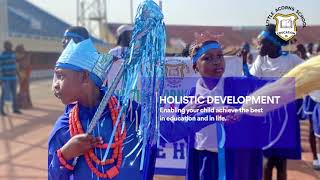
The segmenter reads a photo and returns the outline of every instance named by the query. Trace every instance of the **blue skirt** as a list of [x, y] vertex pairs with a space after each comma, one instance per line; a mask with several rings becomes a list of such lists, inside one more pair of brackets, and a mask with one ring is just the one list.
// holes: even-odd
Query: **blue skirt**
[[194, 161], [193, 167], [187, 167], [189, 168], [193, 168], [193, 172], [195, 173], [194, 180], [218, 180], [218, 153], [204, 150], [195, 150], [194, 148], [192, 159], [193, 157], [193, 163]]
[[314, 108], [312, 118], [313, 128], [314, 132], [317, 137], [320, 137], [320, 103], [316, 103], [315, 107]]
[[303, 100], [302, 106], [301, 117], [300, 119], [307, 119], [311, 120], [312, 119], [312, 115], [314, 108], [317, 103], [313, 100], [312, 99], [310, 96], [306, 96]]

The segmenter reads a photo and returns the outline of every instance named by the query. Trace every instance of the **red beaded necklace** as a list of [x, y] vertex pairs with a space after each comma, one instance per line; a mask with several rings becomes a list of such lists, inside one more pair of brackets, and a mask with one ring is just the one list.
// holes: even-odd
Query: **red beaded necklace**
[[[111, 179], [119, 174], [119, 170], [122, 162], [122, 152], [123, 142], [126, 137], [126, 127], [121, 135], [121, 126], [117, 125], [117, 129], [115, 134], [114, 143], [112, 143], [110, 148], [114, 150], [111, 158], [104, 161], [99, 160], [92, 148], [86, 153], [84, 155], [86, 162], [90, 169], [97, 177], [102, 178], [106, 178]], [[69, 123], [70, 133], [71, 137], [76, 136], [75, 135], [84, 133], [80, 120], [79, 115], [79, 106], [75, 105], [71, 111], [69, 117]], [[111, 113], [112, 123], [114, 127], [119, 113], [119, 109], [117, 107], [118, 101], [114, 96], [109, 99], [108, 106]], [[116, 164], [104, 173], [100, 172], [93, 164], [93, 162], [99, 165], [103, 165], [114, 164], [116, 161]], [[109, 144], [105, 143], [96, 147], [98, 148], [107, 149], [108, 145]], [[121, 124], [125, 118], [122, 116], [120, 123]]]

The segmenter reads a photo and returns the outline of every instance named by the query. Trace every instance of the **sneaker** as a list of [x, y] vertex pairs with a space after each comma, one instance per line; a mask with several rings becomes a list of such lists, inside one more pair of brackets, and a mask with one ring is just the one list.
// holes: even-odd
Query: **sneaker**
[[313, 160], [312, 166], [313, 164], [313, 169], [318, 170], [320, 170], [320, 161], [318, 160]]

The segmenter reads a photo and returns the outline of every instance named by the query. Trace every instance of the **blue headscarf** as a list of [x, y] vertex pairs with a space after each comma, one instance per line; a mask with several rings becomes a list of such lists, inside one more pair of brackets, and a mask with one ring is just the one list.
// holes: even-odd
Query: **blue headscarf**
[[72, 39], [71, 39], [67, 46], [62, 53], [59, 58], [57, 62], [55, 67], [60, 68], [68, 69], [80, 72], [81, 71], [88, 71], [90, 75], [91, 80], [95, 83], [97, 87], [101, 87], [106, 77], [107, 63], [113, 59], [113, 56], [109, 54], [99, 54], [92, 43], [91, 39], [87, 39], [76, 44]]

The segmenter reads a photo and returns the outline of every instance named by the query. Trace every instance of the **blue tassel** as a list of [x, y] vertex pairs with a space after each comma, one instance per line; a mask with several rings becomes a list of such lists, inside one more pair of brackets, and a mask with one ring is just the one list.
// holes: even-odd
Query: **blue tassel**
[[219, 138], [218, 145], [218, 163], [219, 175], [218, 179], [221, 180], [226, 180], [226, 170], [225, 155], [225, 151], [224, 147], [226, 139], [226, 136], [223, 124], [221, 123], [217, 123], [217, 133]]
[[[147, 144], [155, 144], [159, 138], [159, 115], [154, 112], [159, 111], [159, 105], [156, 104], [156, 91], [160, 95], [162, 94], [164, 85], [164, 73], [166, 37], [165, 26], [163, 22], [163, 15], [158, 5], [151, 0], [146, 0], [139, 5], [135, 21], [134, 29], [132, 35], [132, 39], [129, 46], [130, 52], [125, 53], [125, 60], [121, 66], [119, 72], [113, 81], [110, 87], [102, 100], [96, 113], [88, 129], [88, 133], [91, 133], [108, 101], [114, 91], [116, 86], [122, 77], [122, 88], [124, 91], [119, 100], [121, 103], [121, 110], [109, 140], [110, 145], [113, 141], [116, 130], [122, 115], [126, 117], [127, 110], [130, 104], [131, 92], [136, 89], [139, 75], [142, 79], [141, 94], [141, 116], [138, 133], [139, 142], [142, 142], [142, 149], [139, 150], [139, 155], [141, 151], [141, 158], [140, 167], [143, 167], [145, 155], [145, 147], [148, 147]], [[104, 155], [103, 161], [107, 158], [110, 148], [109, 146]], [[135, 148], [128, 154], [131, 155], [137, 149]], [[122, 131], [123, 129], [125, 124], [122, 124]]]

